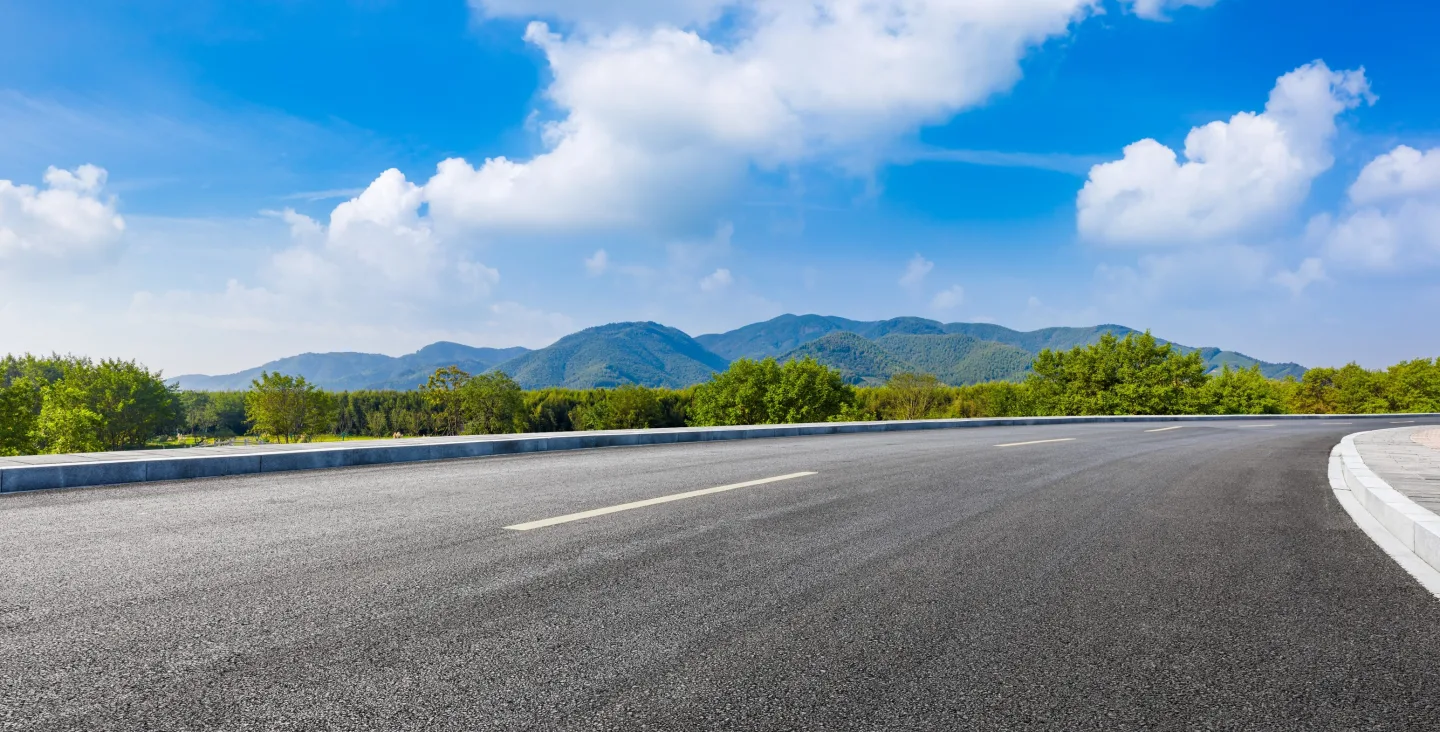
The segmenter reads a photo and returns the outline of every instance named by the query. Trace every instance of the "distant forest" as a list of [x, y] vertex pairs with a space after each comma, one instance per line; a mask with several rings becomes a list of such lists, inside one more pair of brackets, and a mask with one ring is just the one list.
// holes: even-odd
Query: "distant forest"
[[[137, 362], [64, 356], [8, 356], [0, 361], [0, 455], [98, 451], [222, 441], [246, 436], [273, 441], [306, 441], [329, 438], [450, 435], [749, 424], [1015, 416], [1440, 412], [1440, 360], [1417, 359], [1377, 371], [1356, 366], [1310, 369], [1300, 378], [1269, 379], [1259, 367], [1208, 369], [1205, 355], [1132, 332], [1121, 338], [1106, 332], [1097, 342], [1067, 350], [1044, 349], [1028, 365], [1025, 378], [952, 387], [934, 373], [898, 370], [877, 385], [856, 385], [843, 372], [806, 355], [787, 360], [738, 358], [700, 384], [679, 390], [632, 385], [594, 389], [526, 389], [501, 369], [472, 374], [454, 365], [436, 369], [418, 390], [325, 391], [300, 376], [262, 371], [244, 391], [181, 391]], [[832, 348], [867, 348], [863, 342], [831, 343]], [[888, 342], [892, 350], [906, 353], [904, 337]], [[956, 349], [989, 348], [957, 340]]]

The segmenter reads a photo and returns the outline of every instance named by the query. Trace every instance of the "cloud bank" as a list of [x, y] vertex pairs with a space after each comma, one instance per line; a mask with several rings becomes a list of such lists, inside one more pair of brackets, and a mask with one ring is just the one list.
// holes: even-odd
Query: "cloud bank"
[[1341, 113], [1373, 99], [1363, 70], [1333, 71], [1319, 60], [1279, 77], [1263, 113], [1244, 112], [1191, 130], [1185, 140], [1183, 163], [1175, 151], [1150, 138], [1128, 145], [1121, 160], [1095, 166], [1077, 200], [1077, 224], [1081, 235], [1095, 242], [1120, 245], [1169, 245], [1223, 240], [1264, 231], [1286, 220], [1307, 197], [1313, 180], [1333, 165], [1332, 144], [1337, 131], [1336, 119]]

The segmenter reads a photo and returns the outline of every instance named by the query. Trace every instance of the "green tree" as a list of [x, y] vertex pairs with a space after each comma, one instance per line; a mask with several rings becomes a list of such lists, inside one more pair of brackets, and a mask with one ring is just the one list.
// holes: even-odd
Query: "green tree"
[[87, 395], [81, 379], [63, 378], [43, 388], [43, 403], [36, 425], [36, 431], [45, 452], [58, 453], [96, 452], [106, 449], [99, 434], [104, 421], [101, 415], [89, 407]]
[[948, 410], [949, 416], [960, 418], [976, 418], [1033, 416], [1037, 414], [1031, 389], [1027, 384], [1001, 381], [955, 388]]
[[854, 388], [845, 383], [841, 372], [821, 364], [811, 358], [788, 361], [781, 367], [778, 381], [772, 384], [765, 395], [769, 424], [824, 422], [842, 413], [846, 405], [854, 402]]
[[0, 370], [0, 456], [9, 456], [33, 454], [40, 450], [36, 442], [39, 413], [43, 404], [43, 386], [24, 376], [11, 379], [4, 378], [4, 373]]
[[945, 388], [938, 378], [931, 374], [919, 374], [906, 372], [892, 375], [884, 387], [886, 398], [886, 408], [883, 414], [887, 419], [908, 420], [921, 419], [931, 416], [934, 411], [940, 407], [945, 396]]
[[1392, 411], [1401, 412], [1440, 412], [1440, 360], [1417, 359], [1393, 365], [1387, 370], [1385, 382], [1387, 400]]
[[1240, 415], [1283, 414], [1287, 406], [1282, 383], [1265, 378], [1257, 363], [1248, 369], [1233, 370], [1227, 365], [1223, 366], [1221, 372], [1210, 377], [1205, 385], [1197, 393], [1193, 411], [1200, 413]]
[[582, 430], [626, 429], [644, 429], [656, 426], [664, 417], [664, 410], [655, 390], [636, 385], [623, 385], [614, 389], [599, 390], [599, 394], [589, 402], [578, 405], [569, 416], [575, 429]]
[[575, 429], [571, 419], [571, 413], [582, 403], [581, 392], [557, 388], [525, 392], [525, 432], [563, 432]]
[[691, 423], [700, 426], [709, 426], [771, 423], [771, 410], [766, 398], [772, 387], [781, 381], [781, 367], [772, 357], [759, 361], [742, 358], [732, 362], [726, 371], [715, 375], [707, 382], [696, 388], [690, 414]]
[[1195, 401], [1195, 391], [1206, 384], [1204, 361], [1199, 353], [1180, 354], [1169, 344], [1160, 345], [1148, 332], [1143, 335], [1129, 334], [1121, 341], [1108, 333], [1089, 347], [1077, 347], [1068, 352], [1044, 350], [1035, 359], [1027, 384], [1039, 412], [1051, 415], [1176, 414], [1188, 411]]
[[280, 438], [288, 443], [303, 435], [319, 434], [328, 431], [335, 418], [336, 404], [334, 397], [306, 381], [303, 376], [291, 376], [278, 373], [262, 372], [261, 377], [252, 381], [251, 388], [246, 395], [246, 412], [255, 432]]
[[471, 434], [500, 434], [517, 432], [524, 427], [525, 403], [523, 389], [509, 376], [499, 370], [471, 377], [459, 390], [466, 419], [466, 431]]
[[465, 411], [462, 397], [462, 390], [466, 383], [471, 379], [471, 375], [455, 366], [437, 369], [420, 389], [425, 401], [433, 409], [442, 433], [450, 435], [458, 435], [465, 429]]
[[55, 359], [59, 374], [42, 391], [42, 406], [36, 426], [46, 452], [113, 450], [142, 446], [152, 437], [178, 426], [180, 421], [179, 402], [176, 392], [165, 384], [160, 373], [151, 371], [133, 361], [105, 360], [96, 363], [86, 358]]

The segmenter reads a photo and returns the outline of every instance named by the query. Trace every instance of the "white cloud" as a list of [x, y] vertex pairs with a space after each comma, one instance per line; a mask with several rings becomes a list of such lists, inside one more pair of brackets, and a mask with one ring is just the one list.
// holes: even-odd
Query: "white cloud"
[[44, 189], [0, 179], [0, 260], [21, 258], [82, 259], [99, 254], [118, 242], [125, 229], [124, 219], [117, 213], [115, 198], [101, 198], [107, 177], [105, 169], [86, 164], [71, 171], [50, 167], [44, 175]]
[[1349, 197], [1355, 204], [1369, 204], [1416, 196], [1432, 196], [1440, 193], [1440, 147], [1423, 152], [1402, 144], [1389, 153], [1378, 156], [1363, 169], [1349, 190]]
[[604, 274], [608, 268], [609, 264], [608, 253], [603, 249], [598, 249], [592, 256], [585, 259], [584, 262], [587, 273], [591, 276], [598, 276]]
[[386, 171], [359, 195], [336, 206], [327, 225], [288, 209], [279, 214], [290, 226], [293, 246], [274, 255], [271, 272], [278, 290], [289, 293], [337, 298], [370, 300], [369, 291], [378, 287], [419, 299], [458, 294], [439, 285], [452, 282], [473, 295], [487, 295], [499, 279], [499, 271], [473, 260], [459, 247], [449, 246], [437, 233], [430, 217], [421, 215], [425, 190], [409, 181], [396, 169]]
[[931, 305], [932, 309], [939, 311], [947, 311], [952, 310], [960, 305], [964, 302], [964, 290], [962, 286], [955, 285], [936, 294], [932, 300]]
[[1216, 0], [1129, 0], [1133, 11], [1136, 15], [1146, 19], [1157, 20], [1166, 19], [1166, 12], [1186, 6], [1190, 6], [1203, 8], [1215, 4]]
[[[1012, 87], [1021, 77], [1020, 61], [1032, 48], [1069, 32], [1072, 25], [1102, 10], [1102, 0], [648, 0], [592, 2], [577, 0], [471, 0], [480, 16], [559, 19], [570, 32], [561, 34], [542, 22], [530, 23], [524, 37], [546, 55], [552, 81], [544, 92], [555, 118], [541, 125], [544, 151], [526, 161], [495, 157], [476, 165], [459, 158], [444, 161], [423, 189], [438, 230], [450, 227], [565, 231], [666, 225], [707, 219], [754, 165], [764, 168], [819, 162], [862, 173], [894, 151], [895, 143], [922, 125], [944, 121]], [[711, 28], [708, 23], [724, 14], [735, 20]], [[1137, 13], [1161, 6], [1148, 0], [1137, 5]]]
[[487, 266], [481, 263], [462, 258], [457, 261], [455, 265], [456, 274], [460, 281], [469, 286], [474, 293], [480, 295], [488, 295], [494, 286], [499, 283], [500, 275], [498, 270]]
[[1296, 298], [1310, 285], [1328, 279], [1322, 260], [1314, 257], [1304, 259], [1295, 271], [1282, 270], [1273, 277], [1271, 281], [1289, 290]]
[[699, 285], [701, 290], [708, 293], [717, 292], [728, 288], [733, 282], [733, 277], [730, 271], [724, 268], [719, 268], [709, 275], [701, 279]]
[[1178, 162], [1176, 152], [1150, 138], [1125, 147], [1123, 159], [1094, 167], [1077, 200], [1080, 234], [1095, 241], [1118, 244], [1168, 244], [1222, 240], [1272, 227], [1291, 214], [1307, 195], [1313, 179], [1333, 165], [1331, 149], [1338, 115], [1372, 97], [1363, 70], [1333, 72], [1320, 60], [1279, 77], [1263, 113], [1244, 112], [1191, 130], [1185, 141], [1185, 163]]
[[934, 263], [926, 259], [918, 253], [908, 262], [905, 272], [897, 283], [906, 289], [917, 290], [922, 286], [926, 277], [934, 269]]
[[1320, 242], [1326, 256], [1337, 261], [1377, 270], [1393, 269], [1403, 265], [1427, 265], [1440, 262], [1440, 147], [1423, 152], [1402, 145], [1370, 162], [1361, 172], [1349, 190], [1350, 210], [1337, 217], [1325, 213], [1311, 220], [1308, 231], [1311, 238]]

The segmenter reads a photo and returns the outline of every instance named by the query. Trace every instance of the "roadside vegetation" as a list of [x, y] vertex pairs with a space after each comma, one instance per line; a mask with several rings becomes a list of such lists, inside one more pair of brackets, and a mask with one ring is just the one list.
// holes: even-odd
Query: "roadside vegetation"
[[951, 387], [929, 373], [898, 373], [881, 386], [852, 387], [839, 372], [808, 358], [788, 361], [739, 359], [700, 385], [678, 390], [634, 386], [584, 390], [556, 388], [526, 391], [504, 372], [470, 374], [454, 366], [438, 369], [418, 390], [325, 392], [298, 376], [265, 372], [244, 392], [182, 392], [167, 386], [162, 375], [134, 362], [62, 356], [8, 356], [0, 361], [0, 456], [128, 449], [150, 446], [215, 444], [238, 438], [285, 442], [363, 438], [842, 421], [1061, 415], [1114, 415], [1440, 412], [1440, 359], [1408, 361], [1380, 371], [1355, 366], [1310, 369], [1301, 379], [1268, 380], [1256, 367], [1207, 374], [1199, 352], [1184, 353], [1145, 334], [1107, 335], [1094, 344], [1065, 351], [1042, 350], [1025, 380]]

